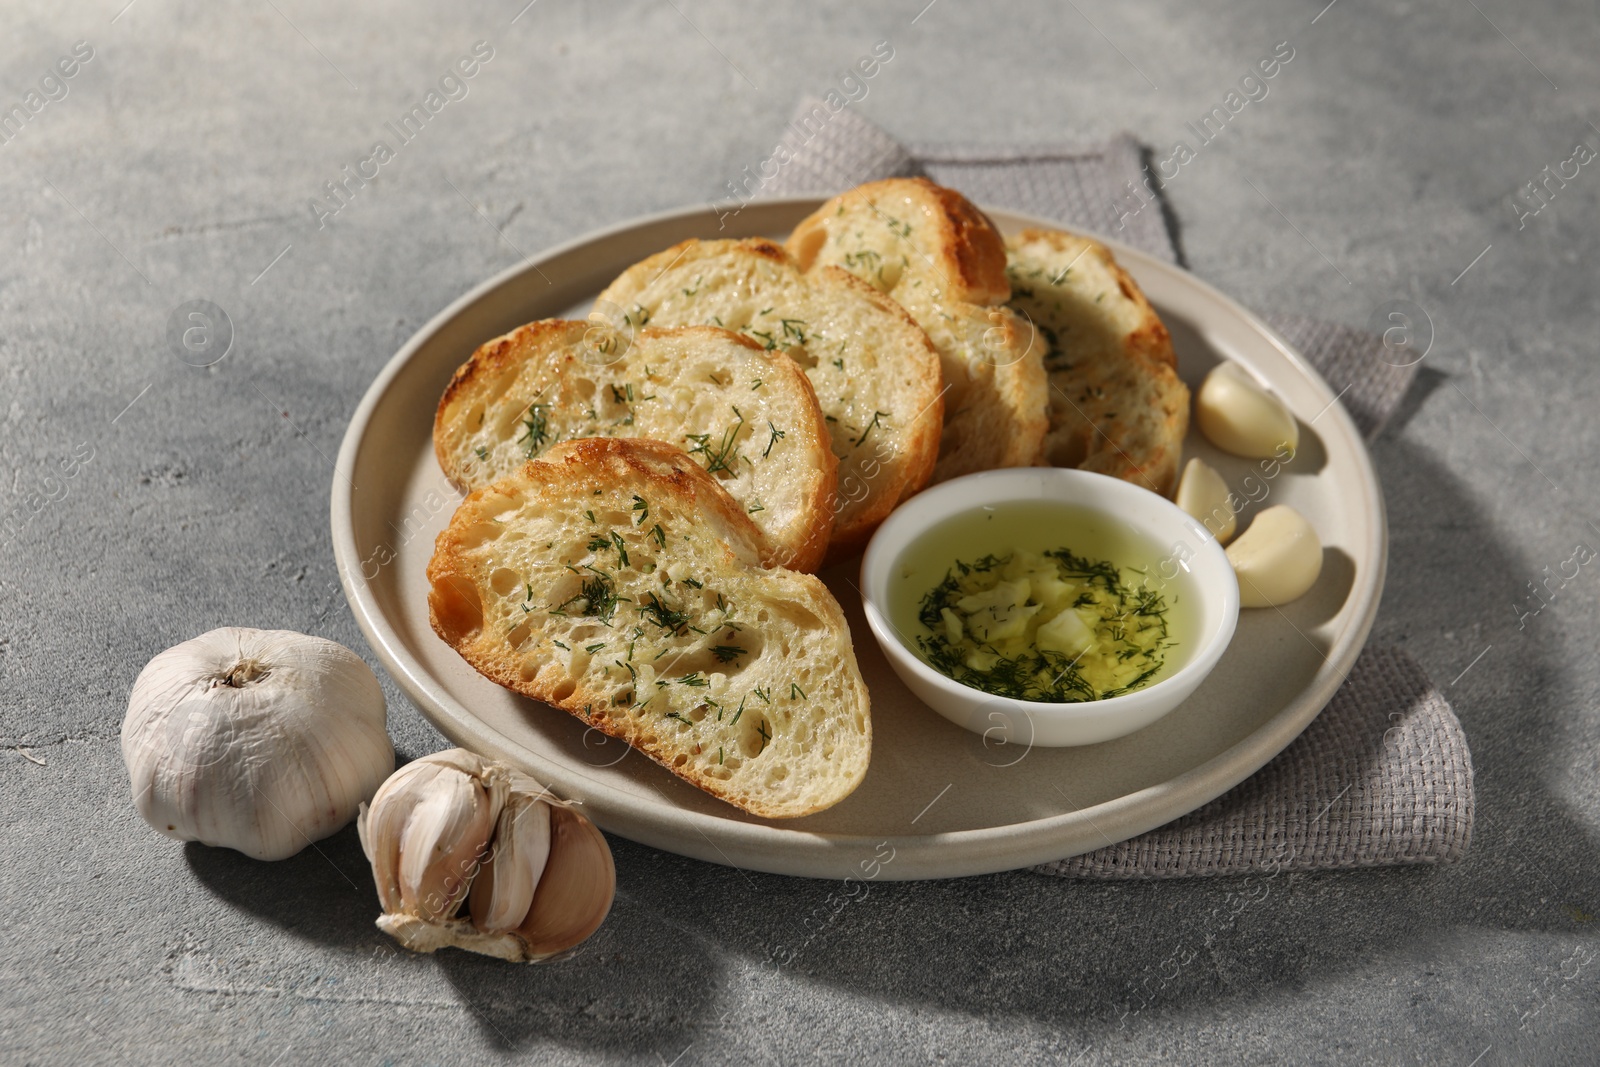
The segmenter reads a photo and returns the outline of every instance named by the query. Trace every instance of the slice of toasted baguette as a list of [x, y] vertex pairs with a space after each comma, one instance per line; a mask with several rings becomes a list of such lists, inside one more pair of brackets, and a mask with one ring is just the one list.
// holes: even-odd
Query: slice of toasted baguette
[[456, 373], [441, 399], [434, 425], [435, 453], [446, 475], [465, 492], [512, 473], [558, 441], [589, 437], [637, 437], [661, 440], [687, 449], [746, 509], [769, 543], [762, 559], [801, 570], [814, 571], [825, 556], [833, 518], [837, 463], [829, 444], [828, 428], [805, 373], [782, 352], [768, 352], [749, 338], [713, 327], [641, 330], [634, 337], [597, 323], [548, 320], [528, 324], [480, 347]]
[[1175, 489], [1189, 416], [1189, 391], [1176, 373], [1176, 356], [1168, 332], [1136, 283], [1116, 262], [1108, 247], [1092, 239], [1056, 230], [1029, 229], [1007, 239], [1013, 307], [1027, 316], [1049, 344], [1045, 364], [1051, 386], [1050, 424], [1044, 456], [1052, 465], [1077, 467], [1118, 477], [1170, 496]]
[[871, 741], [869, 701], [841, 609], [821, 581], [810, 575], [762, 565], [762, 537], [741, 506], [684, 451], [658, 441], [588, 438], [558, 445], [510, 476], [470, 494], [438, 538], [428, 570], [430, 615], [435, 631], [481, 673], [505, 687], [561, 708], [593, 727], [629, 743], [682, 778], [758, 816], [781, 818], [808, 814], [836, 804], [857, 786], [867, 770]]
[[946, 386], [945, 424], [933, 482], [984, 469], [1039, 463], [1046, 426], [1047, 387], [1042, 364], [1043, 345], [1004, 304], [1009, 296], [1003, 239], [990, 220], [960, 194], [920, 178], [870, 182], [833, 198], [797, 226], [785, 244], [805, 271], [831, 264], [848, 270], [901, 303], [928, 335], [939, 354]]
[[937, 457], [942, 419], [942, 384], [939, 358], [927, 337], [901, 306], [842, 269], [825, 268], [804, 275], [780, 245], [757, 238], [744, 240], [686, 241], [630, 267], [600, 295], [596, 306], [621, 309], [626, 318], [659, 326], [714, 324], [742, 332], [770, 350], [784, 351], [802, 365], [814, 388], [830, 430], [833, 450], [841, 464], [830, 555], [836, 559], [859, 549], [894, 506], [926, 485]]

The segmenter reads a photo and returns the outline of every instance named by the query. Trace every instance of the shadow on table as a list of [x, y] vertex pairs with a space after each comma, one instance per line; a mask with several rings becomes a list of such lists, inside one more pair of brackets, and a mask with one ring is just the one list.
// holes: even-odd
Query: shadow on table
[[508, 1051], [552, 1042], [672, 1064], [688, 1045], [706, 1042], [693, 1031], [715, 1018], [714, 1002], [722, 970], [707, 947], [706, 932], [678, 928], [642, 902], [647, 892], [620, 890], [605, 925], [569, 958], [542, 964], [514, 965], [464, 952], [438, 952], [436, 962], [474, 1018], [483, 1039], [498, 1049]]
[[[428, 960], [450, 984], [486, 1045], [507, 1051], [549, 1042], [645, 1057], [658, 1054], [669, 1064], [695, 1037], [686, 1031], [710, 1018], [720, 970], [705, 947], [707, 933], [674, 928], [669, 912], [639, 905], [649, 878], [632, 871], [622, 882], [608, 922], [568, 960], [539, 965], [518, 965], [453, 949], [440, 950]], [[254, 860], [230, 849], [187, 844], [184, 856], [195, 875], [209, 890], [238, 909], [308, 941], [373, 957], [373, 969], [400, 949], [373, 924], [380, 910], [370, 868], [353, 825], [287, 859], [271, 863]]]
[[372, 925], [379, 906], [370, 871], [354, 825], [308, 847], [293, 857], [275, 862], [258, 861], [228, 848], [210, 847], [191, 842], [185, 846], [185, 860], [198, 879], [218, 897], [303, 939], [347, 948], [373, 944], [383, 937]]
[[[1510, 611], [1503, 621], [1490, 609], [1481, 631], [1463, 639], [1463, 664], [1485, 642], [1504, 643], [1504, 653], [1474, 683], [1445, 690], [1457, 702], [1477, 761], [1476, 838], [1466, 861], [1449, 868], [1398, 868], [1208, 880], [1107, 882], [1061, 880], [1022, 872], [942, 882], [872, 883], [846, 897], [838, 883], [753, 875], [659, 854], [619, 841], [619, 868], [629, 880], [654, 856], [683, 925], [716, 934], [723, 948], [757, 969], [868, 1000], [970, 1014], [978, 1021], [1016, 1020], [1101, 1034], [1145, 1020], [1259, 999], [1312, 985], [1386, 957], [1431, 957], [1443, 943], [1477, 929], [1568, 934], [1568, 946], [1598, 947], [1600, 842], [1545, 786], [1547, 764], [1559, 742], [1549, 701], [1562, 666], [1548, 655], [1553, 643], [1517, 639]], [[1473, 629], [1463, 606], [1492, 603], [1527, 565], [1499, 542], [1466, 488], [1427, 454], [1390, 442], [1382, 449], [1392, 527], [1409, 532], [1391, 546], [1391, 591], [1412, 603], [1439, 602], [1441, 628]], [[1506, 1019], [1486, 1020], [1485, 1029], [1514, 1028], [1540, 977], [1530, 974], [1528, 990], [1507, 990]], [[629, 940], [625, 917], [611, 926], [613, 937]]]

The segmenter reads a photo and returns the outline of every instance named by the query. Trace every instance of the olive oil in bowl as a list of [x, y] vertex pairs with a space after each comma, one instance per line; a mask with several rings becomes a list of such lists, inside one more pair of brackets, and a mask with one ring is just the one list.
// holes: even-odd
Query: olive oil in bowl
[[1038, 703], [1075, 703], [1112, 698], [1146, 687], [1182, 668], [1193, 642], [1195, 597], [1188, 573], [1153, 540], [1105, 512], [1066, 503], [1034, 499], [979, 506], [938, 521], [911, 541], [895, 560], [889, 582], [889, 619], [902, 643], [929, 666], [961, 684], [997, 696]]

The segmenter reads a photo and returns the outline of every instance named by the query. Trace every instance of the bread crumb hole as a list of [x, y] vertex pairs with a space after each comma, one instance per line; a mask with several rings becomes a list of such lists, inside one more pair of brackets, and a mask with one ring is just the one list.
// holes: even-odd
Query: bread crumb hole
[[491, 588], [498, 594], [502, 596], [508, 595], [519, 588], [522, 584], [520, 574], [507, 568], [498, 568], [492, 574], [490, 580]]
[[519, 649], [528, 639], [531, 628], [529, 622], [523, 622], [511, 630], [507, 636], [507, 640], [513, 650]]
[[824, 629], [822, 622], [814, 613], [799, 604], [791, 602], [780, 602], [775, 608], [784, 620], [800, 630], [809, 632]]
[[497, 539], [504, 529], [502, 525], [491, 522], [479, 522], [467, 527], [461, 534], [461, 542], [464, 549], [475, 549], [488, 542]]
[[784, 352], [793, 360], [805, 370], [816, 369], [818, 362], [816, 356], [812, 354], [802, 344], [784, 349]]
[[503, 492], [497, 491], [480, 499], [479, 506], [482, 513], [489, 515], [491, 520], [504, 526], [510, 519], [514, 518], [522, 506], [522, 496], [514, 489], [509, 489]]
[[773, 734], [771, 725], [766, 717], [760, 713], [752, 714], [748, 709], [738, 725], [739, 732], [738, 749], [747, 758], [754, 758], [760, 755], [771, 745]]

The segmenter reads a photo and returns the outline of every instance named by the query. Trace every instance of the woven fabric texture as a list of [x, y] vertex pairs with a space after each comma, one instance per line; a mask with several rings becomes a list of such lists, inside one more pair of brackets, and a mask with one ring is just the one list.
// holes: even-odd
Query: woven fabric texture
[[1415, 662], [1399, 649], [1365, 649], [1329, 705], [1284, 753], [1234, 789], [1196, 811], [1142, 836], [1037, 868], [1044, 874], [1101, 879], [1171, 877], [1457, 861], [1470, 845], [1473, 822], [1472, 766], [1464, 735], [1446, 701]]

